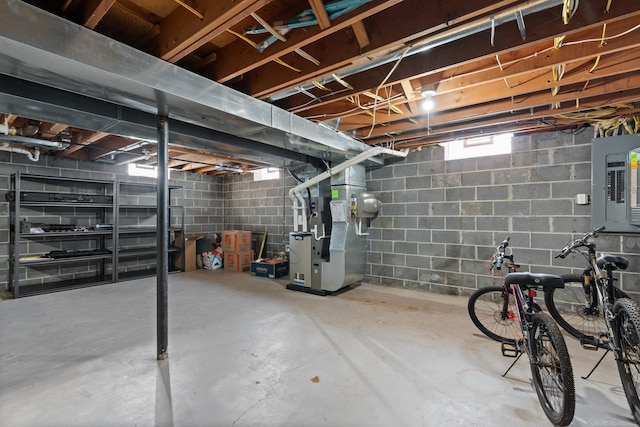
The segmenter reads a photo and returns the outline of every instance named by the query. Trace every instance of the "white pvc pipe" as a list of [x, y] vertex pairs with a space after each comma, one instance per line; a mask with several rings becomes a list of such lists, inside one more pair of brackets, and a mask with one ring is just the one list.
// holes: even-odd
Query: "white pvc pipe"
[[[303, 231], [308, 231], [306, 206], [300, 191], [318, 183], [334, 175], [339, 173], [352, 166], [360, 163], [370, 158], [380, 154], [387, 154], [399, 157], [407, 157], [409, 149], [401, 151], [393, 150], [383, 147], [374, 147], [357, 155], [318, 175], [290, 189], [289, 195], [293, 202], [294, 222], [294, 231], [298, 231], [297, 211], [302, 209], [303, 227]], [[299, 200], [300, 206], [297, 205]]]
[[8, 143], [4, 142], [0, 146], [0, 151], [5, 151], [17, 153], [24, 154], [28, 156], [29, 160], [36, 162], [39, 160], [40, 151], [38, 147], [34, 148], [33, 153], [27, 149], [19, 147], [11, 146]]
[[1, 124], [0, 122], [0, 133], [4, 134], [5, 135], [16, 135], [17, 131], [15, 127], [12, 127], [8, 125], [6, 120], [5, 119], [5, 123]]

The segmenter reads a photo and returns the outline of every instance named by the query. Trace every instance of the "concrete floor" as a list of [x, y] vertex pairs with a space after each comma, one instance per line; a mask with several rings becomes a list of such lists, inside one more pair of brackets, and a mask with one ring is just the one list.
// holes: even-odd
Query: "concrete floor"
[[[156, 362], [155, 278], [0, 302], [0, 426], [444, 426], [549, 425], [530, 383], [530, 372], [525, 355], [505, 378], [501, 376], [513, 360], [501, 356], [499, 344], [481, 336], [468, 318], [465, 298], [362, 284], [338, 295], [322, 297], [286, 290], [284, 281], [253, 277], [246, 273], [202, 270], [170, 276], [169, 360]], [[575, 340], [567, 339], [575, 372], [577, 395], [575, 426], [634, 425], [621, 386], [613, 357], [609, 355], [589, 380], [582, 380], [602, 353], [582, 350]]]

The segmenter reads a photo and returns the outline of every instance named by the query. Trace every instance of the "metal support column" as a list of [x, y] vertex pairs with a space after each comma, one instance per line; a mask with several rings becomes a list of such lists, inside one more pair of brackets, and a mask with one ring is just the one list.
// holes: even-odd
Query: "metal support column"
[[157, 350], [157, 360], [164, 360], [168, 358], [167, 348], [168, 344], [168, 246], [169, 202], [168, 197], [169, 193], [168, 186], [168, 121], [166, 117], [158, 116], [157, 121], [157, 233]]

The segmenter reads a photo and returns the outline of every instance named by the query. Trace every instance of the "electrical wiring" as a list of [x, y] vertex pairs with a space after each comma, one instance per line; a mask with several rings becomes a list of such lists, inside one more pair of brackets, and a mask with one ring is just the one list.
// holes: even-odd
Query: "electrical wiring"
[[317, 66], [321, 65], [320, 64], [320, 61], [315, 58], [314, 57], [303, 50], [299, 48], [300, 49], [295, 49], [294, 52], [298, 54], [298, 55], [312, 63]]
[[[504, 62], [496, 55], [496, 64], [480, 69], [456, 75], [455, 78], [466, 77], [497, 69], [504, 71], [514, 65], [540, 56], [555, 49], [587, 43], [598, 43], [602, 46], [608, 41], [620, 38], [640, 29], [640, 24], [634, 24], [629, 28], [616, 34], [606, 35], [607, 26], [603, 24], [601, 37], [570, 41], [566, 41], [566, 36], [555, 38], [553, 45], [520, 58]], [[387, 96], [384, 100], [380, 99], [380, 90], [390, 78], [409, 48], [405, 48], [402, 53], [398, 52], [398, 56], [394, 65], [375, 91], [371, 91], [372, 96], [362, 93], [374, 99], [373, 104], [365, 104], [357, 95], [352, 98], [351, 102], [357, 104], [356, 108], [347, 109], [341, 112], [307, 117], [313, 120], [320, 120], [336, 118], [362, 110], [376, 111], [379, 105], [383, 102], [387, 103], [387, 114], [396, 113], [402, 113], [402, 110], [397, 111], [393, 108], [392, 101], [396, 98]], [[559, 81], [565, 73], [565, 65], [561, 64], [553, 68], [554, 80]], [[372, 117], [371, 124], [365, 138], [370, 138], [377, 124], [378, 115], [368, 112]], [[591, 68], [591, 73], [599, 66], [600, 56], [594, 56], [595, 62]], [[577, 1], [571, 2], [574, 13], [577, 6]], [[565, 120], [577, 120], [577, 118], [561, 117]], [[631, 123], [627, 125], [633, 130], [636, 123]], [[311, 105], [315, 101], [308, 101], [304, 106]], [[336, 96], [335, 92], [326, 96]], [[347, 83], [345, 87], [351, 86]], [[594, 112], [592, 114], [602, 114]]]
[[313, 80], [312, 82], [314, 86], [318, 88], [319, 89], [326, 91], [330, 91], [332, 90], [328, 88], [322, 84], [317, 80]]
[[605, 136], [610, 136], [615, 132], [622, 128], [629, 134], [637, 134], [640, 127], [640, 119], [637, 115], [631, 116], [620, 115], [619, 112], [622, 109], [635, 109], [634, 105], [630, 104], [621, 104], [614, 107], [605, 108], [598, 110], [581, 113], [567, 113], [559, 114], [552, 116], [555, 118], [567, 120], [586, 121], [592, 124], [596, 129], [596, 131]]
[[[510, 66], [529, 59], [535, 58], [556, 48], [555, 45], [533, 53], [527, 56], [506, 62], [501, 62], [497, 54], [496, 57], [496, 61], [498, 65], [472, 71], [455, 76], [458, 77], [466, 77], [485, 72], [498, 68], [503, 71]], [[602, 44], [607, 42], [607, 41], [622, 37], [636, 30], [640, 29], [640, 23], [618, 34], [606, 37], [602, 37], [597, 39], [587, 39], [568, 42], [562, 42], [562, 46], [579, 45], [583, 43], [590, 43], [597, 42]]]
[[273, 61], [290, 69], [298, 73], [299, 73], [303, 70], [294, 67], [288, 64], [279, 58], [274, 58]]
[[[380, 89], [386, 82], [399, 65], [406, 55], [411, 48], [411, 46], [407, 46], [402, 53], [391, 69], [379, 85], [377, 86], [375, 94], [377, 95]], [[370, 136], [376, 124], [375, 115], [373, 115], [373, 120], [369, 132], [368, 136]], [[375, 101], [373, 109], [375, 112], [376, 103]]]
[[[257, 44], [245, 36], [241, 34], [230, 29], [226, 29], [227, 32], [234, 35], [242, 40], [246, 42], [255, 48], [257, 48]], [[302, 71], [286, 63], [279, 58], [274, 58], [273, 61], [290, 69], [296, 72], [300, 73]]]
[[[357, 94], [354, 99], [350, 99], [350, 102], [354, 103], [358, 107], [336, 113], [310, 116], [306, 116], [306, 118], [311, 120], [318, 119], [326, 119], [335, 117], [339, 117], [362, 110], [372, 110], [377, 103], [363, 105], [360, 101], [359, 94]], [[390, 102], [403, 97], [401, 93], [384, 100]]]
[[[506, 62], [501, 62], [499, 57], [497, 54], [495, 57], [497, 65], [484, 68], [456, 75], [456, 77], [468, 77], [498, 68], [503, 71], [510, 66], [539, 56], [545, 53], [557, 48], [554, 43], [554, 46], [533, 53], [527, 56]], [[562, 46], [567, 46], [592, 42], [606, 43], [606, 41], [621, 37], [639, 29], [640, 29], [640, 23], [618, 34], [606, 37], [602, 37], [598, 39], [587, 39], [574, 41], [565, 43], [563, 39], [561, 45]], [[312, 100], [293, 108], [303, 108], [317, 101]], [[386, 82], [391, 74], [388, 74], [384, 81]], [[343, 91], [331, 93], [333, 96]], [[396, 65], [391, 71], [392, 73], [395, 69]], [[332, 116], [339, 116], [337, 113]], [[375, 121], [372, 125], [375, 126]], [[509, 87], [508, 82], [505, 81]], [[350, 85], [346, 84], [348, 88]]]
[[579, 0], [565, 0], [563, 5], [562, 16], [564, 24], [568, 24], [570, 20], [573, 16], [578, 8]]

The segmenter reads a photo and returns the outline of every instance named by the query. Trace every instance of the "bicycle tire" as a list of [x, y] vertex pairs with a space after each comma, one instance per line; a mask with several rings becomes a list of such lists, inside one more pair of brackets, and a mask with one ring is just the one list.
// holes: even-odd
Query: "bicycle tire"
[[[484, 334], [488, 337], [496, 341], [503, 342], [513, 342], [522, 338], [522, 334], [516, 312], [517, 309], [513, 295], [505, 292], [503, 286], [491, 286], [478, 289], [470, 296], [468, 303], [468, 311], [471, 319], [475, 326]], [[505, 317], [502, 316], [505, 298], [508, 302], [508, 309]]]
[[638, 394], [640, 390], [640, 310], [635, 302], [628, 298], [617, 299], [613, 308], [614, 314], [614, 331], [615, 340], [619, 348], [616, 349], [616, 360], [620, 377], [626, 397], [636, 423], [640, 424], [640, 399]]
[[[597, 342], [595, 338], [608, 330], [601, 308], [598, 306], [594, 308], [587, 308], [586, 297], [582, 282], [582, 275], [578, 274], [562, 275], [564, 283], [564, 288], [551, 289], [545, 293], [545, 302], [548, 312], [560, 327], [579, 340], [587, 340]], [[614, 288], [614, 296], [616, 299], [626, 297], [625, 293], [617, 288]]]
[[536, 313], [531, 316], [532, 325], [531, 336], [531, 369], [534, 387], [544, 412], [554, 426], [568, 426], [573, 419], [575, 411], [575, 388], [573, 371], [567, 347], [559, 327], [547, 313]]

